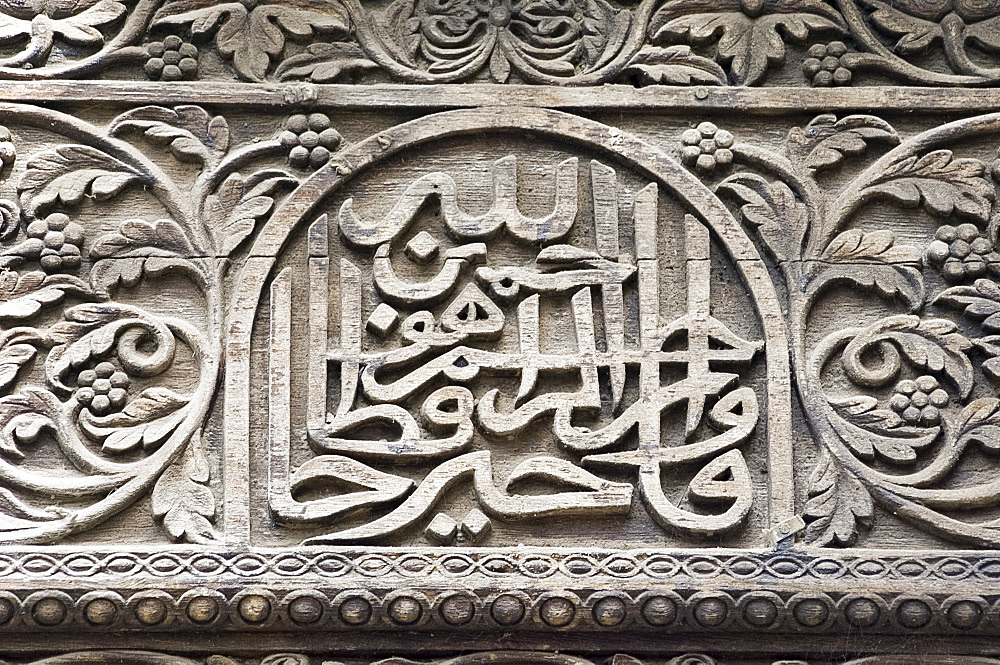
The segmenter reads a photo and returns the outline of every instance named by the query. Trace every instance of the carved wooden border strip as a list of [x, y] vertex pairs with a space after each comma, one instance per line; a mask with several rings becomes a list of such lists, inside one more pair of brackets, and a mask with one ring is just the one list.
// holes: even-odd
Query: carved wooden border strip
[[4, 42], [19, 42], [0, 59], [0, 79], [38, 79], [98, 76], [110, 71], [174, 81], [202, 76], [201, 53], [209, 50], [227, 65], [216, 77], [252, 81], [301, 79], [327, 82], [378, 74], [391, 80], [416, 83], [451, 83], [488, 78], [498, 83], [521, 80], [537, 84], [590, 86], [629, 79], [646, 84], [762, 85], [790, 72], [796, 85], [824, 87], [869, 83], [869, 75], [907, 83], [941, 86], [996, 86], [1000, 78], [996, 64], [998, 12], [992, 3], [855, 0], [780, 2], [728, 0], [707, 4], [694, 0], [643, 0], [634, 4], [600, 1], [563, 3], [538, 12], [510, 0], [454, 7], [404, 0], [379, 7], [352, 0], [334, 0], [317, 7], [278, 2], [261, 5], [237, 3], [218, 9], [212, 1], [188, 2], [103, 0], [41, 10], [15, 5], [3, 8]]
[[521, 85], [496, 86], [487, 84], [437, 85], [382, 84], [367, 86], [340, 84], [274, 84], [183, 82], [171, 83], [124, 81], [115, 82], [113, 88], [103, 81], [13, 81], [3, 83], [0, 99], [13, 102], [108, 102], [118, 105], [160, 103], [169, 105], [186, 103], [294, 108], [339, 109], [399, 108], [438, 109], [473, 106], [517, 106], [562, 109], [632, 109], [638, 112], [654, 110], [680, 113], [694, 111], [732, 111], [766, 114], [790, 112], [827, 112], [856, 110], [891, 111], [918, 109], [929, 113], [962, 112], [988, 112], [1000, 108], [1000, 89], [951, 89], [891, 86], [853, 89], [742, 88], [736, 87], [658, 87], [640, 88], [624, 85], [609, 85], [598, 88], [547, 88], [542, 97], [537, 86]]

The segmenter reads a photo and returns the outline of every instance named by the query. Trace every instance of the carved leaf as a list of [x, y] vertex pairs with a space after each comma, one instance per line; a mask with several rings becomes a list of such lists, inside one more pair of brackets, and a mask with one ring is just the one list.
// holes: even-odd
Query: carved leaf
[[145, 390], [135, 399], [128, 403], [120, 413], [115, 413], [98, 418], [85, 411], [81, 416], [81, 428], [90, 436], [96, 440], [103, 440], [102, 450], [111, 453], [121, 453], [133, 451], [141, 445], [143, 449], [150, 450], [160, 445], [174, 431], [184, 418], [185, 412], [179, 409], [188, 403], [188, 399], [170, 390], [163, 388], [150, 388]]
[[35, 439], [44, 427], [51, 426], [54, 397], [50, 392], [27, 386], [18, 393], [0, 397], [0, 453], [14, 460], [23, 460], [25, 456], [18, 446], [18, 442], [29, 442]]
[[0, 349], [0, 392], [5, 391], [14, 383], [20, 370], [35, 357], [37, 351], [35, 347], [29, 344], [13, 344]]
[[1000, 285], [990, 279], [979, 279], [971, 286], [957, 286], [949, 288], [940, 294], [935, 300], [935, 304], [945, 305], [957, 308], [964, 308], [964, 315], [975, 320], [982, 321], [983, 329], [996, 332], [1000, 330]]
[[940, 427], [924, 428], [905, 426], [901, 417], [893, 411], [877, 408], [877, 400], [866, 395], [843, 400], [830, 402], [839, 417], [831, 417], [829, 421], [841, 439], [860, 459], [871, 460], [877, 455], [897, 464], [907, 464], [917, 461], [917, 451], [925, 449], [933, 443], [940, 433]]
[[941, 373], [948, 377], [964, 399], [970, 394], [974, 383], [974, 368], [967, 354], [973, 348], [970, 340], [960, 333], [953, 322], [943, 319], [923, 319], [909, 315], [890, 316], [870, 328], [868, 333], [855, 339], [845, 350], [845, 354], [856, 353], [855, 345], [866, 345], [881, 339], [890, 340], [895, 343], [904, 357], [915, 366], [935, 374]]
[[[506, 83], [509, 79], [511, 68], [508, 60], [499, 49], [494, 50], [490, 58], [489, 69], [492, 80], [497, 83]], [[436, 69], [433, 65], [431, 69]], [[449, 66], [449, 70], [454, 68]]]
[[[667, 665], [717, 665], [716, 660], [704, 654], [696, 654], [688, 653], [671, 659], [667, 661]], [[642, 665], [641, 661], [633, 658], [631, 665]], [[624, 665], [626, 664], [614, 663], [611, 665]]]
[[5, 13], [0, 13], [0, 43], [4, 43], [18, 38], [22, 36], [31, 34], [32, 26], [30, 21], [17, 18], [13, 16], [10, 16]]
[[831, 265], [818, 264], [811, 287], [813, 291], [835, 282], [849, 282], [867, 289], [873, 289], [884, 297], [902, 296], [914, 310], [924, 303], [924, 284], [921, 272], [922, 256], [919, 249], [904, 245], [895, 245], [894, 233], [884, 230], [865, 233], [859, 230], [849, 230], [834, 238], [821, 255], [819, 260]]
[[116, 20], [126, 12], [126, 7], [123, 3], [112, 0], [102, 0], [96, 4], [82, 12], [53, 22], [53, 31], [62, 35], [64, 39], [72, 43], [85, 45], [103, 43], [105, 37], [96, 27], [110, 23]]
[[628, 35], [631, 24], [631, 15], [629, 11], [615, 8], [604, 0], [586, 0], [582, 3], [583, 17], [582, 22], [583, 30], [582, 45], [584, 60], [591, 70], [602, 66], [611, 60], [621, 49]]
[[956, 438], [959, 445], [969, 442], [974, 442], [993, 452], [1000, 452], [1000, 400], [993, 398], [982, 398], [973, 401], [963, 409], [958, 420], [958, 429]]
[[[829, 6], [816, 0], [779, 0], [768, 4], [769, 12], [757, 17], [746, 16], [738, 3], [724, 1], [716, 3], [674, 0], [667, 3], [655, 14], [651, 23], [651, 31], [654, 39], [677, 38], [687, 39], [693, 43], [702, 43], [718, 38], [718, 58], [725, 62], [729, 62], [734, 81], [737, 85], [754, 85], [762, 80], [769, 66], [779, 64], [785, 60], [785, 38], [801, 43], [806, 40], [811, 32], [819, 30], [845, 31], [842, 18]], [[711, 11], [730, 7], [737, 11]]]
[[96, 296], [107, 299], [111, 297], [112, 293], [120, 287], [130, 288], [138, 284], [144, 275], [155, 276], [171, 271], [184, 272], [195, 279], [198, 284], [204, 286], [201, 273], [192, 263], [183, 259], [165, 257], [121, 256], [116, 258], [97, 261], [91, 269], [90, 282]]
[[279, 5], [260, 5], [249, 11], [241, 3], [227, 3], [191, 9], [192, 3], [186, 0], [166, 4], [158, 13], [153, 24], [191, 24], [192, 35], [207, 34], [217, 29], [215, 40], [220, 54], [232, 60], [234, 68], [242, 78], [253, 81], [263, 81], [269, 69], [271, 58], [280, 54], [285, 46], [286, 32], [297, 38], [309, 38], [317, 32], [329, 33], [339, 37], [349, 36], [348, 17], [343, 14], [330, 14]]
[[996, 17], [974, 23], [965, 27], [965, 37], [981, 48], [992, 51], [1000, 50], [1000, 17]]
[[642, 661], [632, 656], [625, 654], [615, 654], [610, 660], [609, 665], [643, 665]]
[[777, 181], [772, 183], [755, 174], [741, 173], [729, 177], [717, 186], [720, 191], [729, 191], [743, 202], [741, 213], [745, 222], [755, 227], [769, 249], [778, 261], [796, 260], [800, 257], [802, 242], [809, 225], [807, 208], [784, 182]]
[[950, 150], [937, 150], [922, 156], [911, 156], [891, 165], [864, 190], [864, 194], [886, 196], [906, 206], [913, 207], [921, 205], [930, 212], [947, 218], [956, 213], [981, 221], [986, 221], [990, 218], [995, 191], [988, 177], [985, 164], [978, 159], [968, 158], [955, 158]]
[[155, 256], [192, 255], [194, 250], [183, 229], [171, 219], [162, 219], [151, 222], [141, 219], [131, 219], [123, 222], [120, 226], [118, 232], [105, 235], [97, 240], [91, 250], [91, 255], [96, 258], [107, 258], [121, 256], [128, 252], [139, 250], [145, 255]]
[[207, 461], [200, 452], [200, 436], [196, 433], [188, 444], [187, 462], [175, 464], [167, 468], [157, 481], [152, 492], [152, 512], [155, 518], [163, 520], [164, 527], [172, 538], [177, 541], [205, 544], [216, 542], [218, 538], [210, 520], [216, 513], [215, 497], [207, 485], [210, 475], [210, 468]]
[[334, 42], [310, 44], [305, 51], [285, 59], [276, 67], [275, 74], [279, 80], [305, 78], [318, 83], [334, 82], [343, 76], [362, 70], [377, 68], [377, 63], [371, 61], [357, 44], [349, 42]]
[[67, 515], [68, 511], [56, 506], [49, 506], [41, 509], [33, 507], [16, 497], [12, 492], [5, 488], [0, 488], [0, 530], [6, 530], [35, 525], [31, 523], [56, 520]]
[[68, 204], [78, 204], [87, 194], [99, 200], [107, 200], [117, 195], [130, 184], [140, 180], [140, 174], [117, 159], [92, 147], [80, 145], [65, 145], [38, 154], [28, 161], [26, 171], [18, 187], [21, 202], [26, 212], [33, 215], [38, 209], [57, 202]]
[[417, 0], [396, 0], [387, 9], [383, 16], [376, 17], [376, 23], [385, 36], [383, 43], [396, 60], [410, 67], [414, 66], [414, 61], [420, 45], [420, 18], [415, 15]]
[[799, 159], [808, 168], [818, 172], [841, 164], [847, 157], [862, 155], [867, 149], [870, 142], [881, 141], [894, 145], [899, 143], [900, 139], [894, 128], [886, 121], [874, 116], [866, 115], [853, 115], [837, 120], [834, 114], [825, 114], [817, 117], [803, 129], [794, 129], [790, 135], [790, 147], [800, 147]]
[[899, 246], [894, 244], [895, 238], [891, 231], [883, 230], [866, 233], [858, 230], [851, 230], [838, 235], [827, 247], [821, 256], [821, 260], [836, 262], [852, 262], [870, 259], [886, 263], [908, 263], [920, 265], [922, 259], [920, 250], [911, 246]]
[[913, 364], [933, 372], [942, 372], [952, 380], [964, 399], [971, 393], [974, 381], [974, 372], [972, 363], [967, 354], [972, 346], [970, 341], [957, 331], [957, 327], [953, 322], [942, 319], [923, 320], [914, 328], [900, 325], [900, 330], [890, 336], [899, 343], [901, 351]]
[[185, 105], [171, 109], [157, 106], [147, 106], [138, 108], [119, 115], [111, 124], [108, 134], [117, 135], [124, 130], [132, 128], [142, 131], [145, 137], [157, 144], [167, 146], [178, 159], [207, 162], [214, 154], [218, 156], [226, 152], [229, 146], [230, 134], [227, 121], [221, 116], [213, 118], [201, 106]]
[[832, 457], [826, 453], [811, 476], [809, 488], [809, 499], [804, 510], [804, 516], [811, 520], [807, 529], [807, 536], [811, 544], [819, 546], [837, 545], [849, 546], [855, 543], [860, 528], [869, 529], [873, 523], [874, 509], [870, 494], [858, 480], [844, 471]]
[[990, 377], [1000, 380], [1000, 335], [989, 335], [974, 341], [975, 345], [982, 350], [989, 356], [981, 365], [982, 370]]
[[0, 272], [0, 319], [27, 319], [37, 314], [44, 306], [61, 302], [68, 292], [84, 296], [90, 295], [91, 291], [87, 284], [74, 276], [57, 274], [47, 275], [41, 271], [32, 271], [21, 274], [6, 270]]
[[726, 85], [728, 81], [725, 71], [714, 60], [693, 54], [690, 47], [686, 45], [676, 45], [665, 48], [655, 47], [645, 47], [634, 56], [623, 71], [624, 76], [634, 75], [641, 81], [646, 83], [672, 85], [691, 85], [695, 84]]
[[282, 185], [296, 184], [297, 180], [285, 172], [277, 170], [264, 170], [256, 173], [245, 179], [238, 173], [231, 174], [222, 184], [216, 192], [207, 198], [205, 208], [207, 219], [222, 220], [220, 224], [212, 227], [218, 250], [223, 255], [228, 255], [252, 232], [258, 220], [270, 212], [274, 204], [274, 198], [268, 195]]
[[937, 22], [921, 19], [902, 12], [894, 8], [888, 3], [878, 0], [865, 0], [866, 4], [876, 10], [869, 16], [873, 24], [884, 33], [899, 37], [893, 49], [901, 55], [912, 55], [925, 52], [936, 40], [943, 37], [941, 25]]

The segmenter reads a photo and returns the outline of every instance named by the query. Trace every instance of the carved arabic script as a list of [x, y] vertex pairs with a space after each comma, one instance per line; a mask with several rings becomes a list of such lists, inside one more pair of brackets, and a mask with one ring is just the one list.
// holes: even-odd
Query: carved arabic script
[[[708, 228], [690, 214], [684, 221], [686, 314], [666, 323], [661, 320], [661, 270], [658, 255], [658, 186], [653, 182], [632, 195], [632, 236], [627, 253], [620, 245], [619, 185], [616, 170], [594, 160], [589, 166], [594, 222], [593, 249], [565, 243], [579, 215], [581, 165], [575, 157], [554, 166], [555, 202], [549, 215], [524, 215], [517, 202], [517, 158], [511, 154], [493, 163], [493, 204], [481, 215], [468, 214], [458, 203], [456, 179], [439, 171], [411, 181], [382, 219], [366, 220], [348, 198], [339, 209], [339, 231], [346, 248], [338, 263], [330, 261], [330, 219], [324, 214], [309, 229], [308, 316], [310, 358], [307, 405], [308, 440], [316, 455], [293, 470], [289, 429], [293, 266], [282, 270], [271, 285], [269, 500], [273, 515], [288, 524], [329, 523], [362, 508], [389, 508], [375, 520], [308, 539], [311, 544], [375, 541], [427, 522], [447, 491], [469, 478], [479, 505], [460, 526], [473, 537], [488, 531], [489, 519], [517, 520], [555, 515], [629, 515], [635, 486], [647, 511], [662, 528], [694, 537], [727, 532], [744, 523], [753, 503], [750, 472], [740, 447], [756, 429], [760, 411], [754, 390], [740, 385], [740, 374], [764, 348], [761, 341], [744, 339], [711, 314], [711, 239]], [[556, 442], [551, 455], [536, 455], [520, 462], [499, 485], [494, 476], [494, 447], [526, 435], [542, 422]], [[663, 486], [679, 483], [673, 468], [693, 464], [699, 469], [686, 487], [690, 507], [668, 498]], [[299, 490], [323, 480], [349, 484], [357, 490], [304, 499]], [[523, 264], [492, 260], [494, 244], [511, 243], [532, 258]], [[338, 341], [328, 344], [330, 282], [339, 294]], [[441, 514], [428, 527], [427, 536], [446, 543], [457, 524]], [[444, 228], [417, 230], [420, 213], [430, 203], [437, 204]], [[518, 493], [522, 481], [546, 482], [559, 487], [550, 493]], [[430, 469], [420, 480], [388, 470], [401, 464]], [[684, 413], [677, 427], [664, 426], [663, 413], [675, 408]], [[431, 270], [438, 270], [422, 281], [408, 278], [415, 265]], [[607, 480], [607, 472], [632, 476], [636, 484]], [[548, 337], [565, 342], [558, 350], [548, 350]], [[567, 314], [545, 319], [547, 306]], [[362, 293], [376, 293], [369, 309]], [[442, 251], [442, 237], [455, 246]]]

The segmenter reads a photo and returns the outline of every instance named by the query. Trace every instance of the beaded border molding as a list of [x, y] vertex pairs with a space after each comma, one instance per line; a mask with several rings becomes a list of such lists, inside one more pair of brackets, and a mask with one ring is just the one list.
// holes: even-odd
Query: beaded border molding
[[[202, 551], [0, 554], [0, 580], [8, 580], [0, 594], [0, 630], [111, 631], [132, 628], [157, 631], [208, 629], [219, 631], [342, 630], [504, 630], [647, 631], [662, 635], [695, 631], [834, 634], [854, 631], [994, 635], [1000, 630], [1000, 593], [982, 593], [1000, 581], [1000, 558], [966, 554], [900, 557], [832, 553], [809, 556], [790, 551], [754, 554], [695, 551], [684, 553], [609, 551], [552, 553], [535, 550], [514, 553], [500, 549], [406, 552], [391, 548], [363, 553], [314, 549], [228, 553]], [[916, 583], [933, 593], [900, 593], [899, 587]], [[46, 580], [20, 587], [16, 580]]]

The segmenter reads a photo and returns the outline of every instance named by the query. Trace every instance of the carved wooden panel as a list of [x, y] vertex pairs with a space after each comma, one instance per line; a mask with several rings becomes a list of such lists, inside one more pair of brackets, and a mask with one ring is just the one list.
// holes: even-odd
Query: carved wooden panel
[[270, 665], [910, 665], [995, 665], [1000, 623], [1000, 332], [1000, 4], [992, 0], [350, 0], [209, 2], [201, 0], [0, 2], [0, 655], [11, 664]]

